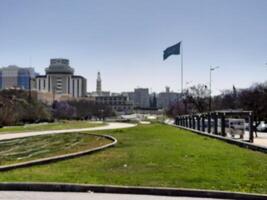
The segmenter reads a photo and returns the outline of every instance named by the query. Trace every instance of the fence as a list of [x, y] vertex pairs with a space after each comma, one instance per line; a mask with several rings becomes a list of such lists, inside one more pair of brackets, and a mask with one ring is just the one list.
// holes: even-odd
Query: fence
[[[226, 129], [226, 119], [230, 117], [240, 118], [244, 119], [248, 121], [249, 135], [249, 142], [253, 143], [254, 138], [253, 131], [254, 130], [253, 125], [254, 116], [252, 111], [217, 111], [213, 112], [196, 114], [186, 115], [177, 116], [175, 120], [176, 125], [208, 133], [222, 136], [226, 137], [227, 136]], [[220, 122], [220, 126], [218, 125]]]

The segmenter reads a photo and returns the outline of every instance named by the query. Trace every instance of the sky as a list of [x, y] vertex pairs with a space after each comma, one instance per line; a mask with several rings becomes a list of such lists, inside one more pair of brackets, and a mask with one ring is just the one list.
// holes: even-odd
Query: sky
[[173, 91], [180, 91], [180, 55], [171, 56], [163, 62], [163, 50], [179, 41], [183, 41], [184, 86], [188, 87], [198, 84], [209, 84], [209, 66], [220, 66], [212, 74], [212, 89], [214, 95], [225, 89], [231, 89], [234, 84], [236, 88], [247, 88], [253, 83], [266, 81], [267, 73], [267, 0], [261, 0], [18, 0], [0, 0], [0, 66], [5, 66], [13, 64], [23, 67], [33, 66], [39, 74], [44, 74], [44, 68], [48, 67], [50, 58], [68, 58], [77, 75], [81, 75], [87, 78], [87, 91], [95, 91], [97, 71], [101, 72], [103, 90], [109, 90], [114, 92], [131, 91], [137, 87], [144, 87], [149, 88], [151, 92], [159, 92], [164, 90], [166, 86], [170, 86]]

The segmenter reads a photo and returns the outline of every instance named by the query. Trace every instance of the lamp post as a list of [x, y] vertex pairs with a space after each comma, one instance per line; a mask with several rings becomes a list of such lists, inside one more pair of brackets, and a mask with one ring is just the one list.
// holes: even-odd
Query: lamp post
[[186, 88], [183, 93], [183, 97], [184, 109], [184, 114], [187, 114], [187, 99], [189, 88], [188, 90], [188, 85], [192, 83], [192, 81], [187, 81], [186, 84]]
[[209, 97], [210, 95], [209, 100], [209, 111], [211, 112], [212, 97], [212, 88], [211, 90], [212, 86], [211, 88], [212, 80], [212, 71], [213, 71], [219, 68], [219, 66], [213, 67], [214, 66], [210, 66], [210, 77], [209, 84], [210, 88], [209, 86], [210, 91], [208, 92], [210, 93]]

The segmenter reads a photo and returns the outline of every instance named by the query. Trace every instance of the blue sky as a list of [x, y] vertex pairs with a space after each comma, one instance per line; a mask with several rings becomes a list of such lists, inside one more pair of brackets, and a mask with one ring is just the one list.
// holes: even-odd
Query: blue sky
[[267, 66], [264, 66], [267, 61], [267, 0], [130, 0], [14, 0], [0, 0], [0, 66], [15, 64], [26, 68], [31, 63], [38, 73], [44, 74], [44, 68], [48, 66], [50, 58], [59, 57], [69, 58], [72, 66], [77, 74], [85, 76], [88, 82], [88, 91], [95, 90], [96, 71], [101, 70], [103, 82], [103, 89], [117, 92], [133, 90], [137, 86], [149, 88], [153, 91], [162, 91], [167, 84], [174, 91], [180, 90], [180, 56], [173, 56], [164, 61], [162, 59], [162, 52], [167, 47], [183, 40], [185, 85], [189, 86], [198, 83], [209, 84], [209, 65], [220, 66], [218, 70], [213, 73], [213, 88], [216, 93], [223, 89], [232, 88], [232, 84], [239, 88], [247, 87], [253, 83], [266, 81], [267, 73]]

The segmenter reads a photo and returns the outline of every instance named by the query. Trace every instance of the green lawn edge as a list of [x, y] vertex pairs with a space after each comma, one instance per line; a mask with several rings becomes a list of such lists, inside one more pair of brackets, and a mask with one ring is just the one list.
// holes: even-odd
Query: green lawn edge
[[140, 125], [133, 128], [94, 132], [100, 134], [108, 134], [118, 139], [118, 144], [114, 147], [104, 151], [74, 159], [57, 162], [57, 163], [14, 170], [6, 172], [0, 172], [0, 182], [53, 182], [72, 183], [93, 184], [116, 185], [188, 188], [203, 189], [222, 190], [240, 192], [267, 193], [267, 154], [246, 149], [214, 139], [198, 135], [191, 132], [160, 124], [153, 124], [149, 125]]

